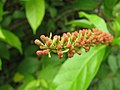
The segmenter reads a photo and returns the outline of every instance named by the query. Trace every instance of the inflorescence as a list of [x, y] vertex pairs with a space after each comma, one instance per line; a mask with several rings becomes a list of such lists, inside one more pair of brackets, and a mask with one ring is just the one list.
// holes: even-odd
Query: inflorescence
[[53, 38], [51, 33], [50, 36], [51, 37], [44, 36], [46, 35], [41, 35], [40, 37], [41, 41], [38, 39], [37, 39], [34, 41], [36, 45], [37, 44], [40, 48], [40, 50], [39, 50], [35, 53], [39, 56], [48, 54], [49, 57], [51, 57], [50, 53], [52, 52], [57, 53], [59, 58], [61, 59], [62, 58], [64, 53], [67, 53], [68, 58], [74, 57], [72, 56], [76, 53], [80, 55], [82, 54], [81, 48], [82, 49], [84, 49], [87, 53], [90, 49], [90, 47], [93, 47], [99, 44], [103, 44], [107, 46], [112, 42], [113, 38], [113, 36], [112, 35], [102, 31], [95, 28], [91, 29], [93, 30], [87, 29], [85, 29], [77, 31], [70, 33], [71, 32], [63, 33], [64, 34], [60, 37], [59, 35], [55, 35]]

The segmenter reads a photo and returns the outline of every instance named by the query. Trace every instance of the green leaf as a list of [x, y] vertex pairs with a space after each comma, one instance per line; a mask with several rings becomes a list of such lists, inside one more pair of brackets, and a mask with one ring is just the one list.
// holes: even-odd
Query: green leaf
[[45, 13], [45, 5], [44, 0], [28, 0], [30, 1], [26, 1], [25, 10], [26, 8], [26, 14], [28, 21], [31, 26], [33, 30], [34, 35], [35, 34], [38, 27], [41, 23]]
[[[40, 71], [39, 76], [41, 79], [45, 79], [50, 85], [55, 76], [58, 72], [60, 68], [60, 65], [54, 64], [50, 65], [49, 65]], [[48, 75], [49, 73], [49, 77]]]
[[113, 88], [113, 84], [111, 79], [107, 78], [105, 79], [103, 79], [100, 83], [97, 90], [115, 90]]
[[0, 57], [0, 70], [2, 70], [2, 61]]
[[40, 80], [34, 80], [30, 82], [29, 81], [28, 86], [27, 84], [24, 90], [41, 90], [39, 89], [40, 87]]
[[24, 53], [25, 57], [36, 56], [36, 51], [38, 50], [38, 46], [34, 45], [28, 45], [30, 46], [26, 47]]
[[86, 28], [93, 28], [94, 27], [92, 23], [90, 21], [83, 19], [79, 20], [73, 20], [67, 23], [67, 25], [71, 25], [78, 26]]
[[117, 72], [117, 75], [113, 78], [114, 88], [115, 86], [114, 90], [120, 90], [120, 84], [119, 86], [120, 82], [120, 72]]
[[47, 88], [48, 88], [48, 83], [43, 79], [41, 79], [40, 82], [42, 87]]
[[[40, 76], [37, 76], [41, 79], [45, 79], [49, 84], [50, 85], [53, 80], [55, 76], [58, 72], [62, 64], [65, 59], [65, 58], [60, 59], [59, 60], [58, 55], [54, 54], [50, 55], [53, 57], [49, 58], [48, 56], [43, 57], [42, 60], [43, 65], [44, 65], [42, 69], [38, 75]], [[49, 77], [48, 75], [49, 73]]]
[[17, 83], [18, 82], [22, 82], [24, 78], [24, 75], [20, 74], [22, 73], [16, 72], [13, 78], [13, 81]]
[[38, 59], [36, 58], [30, 57], [25, 58], [19, 65], [18, 68], [18, 72], [19, 72], [25, 75], [28, 74], [32, 74], [38, 69], [39, 63]]
[[112, 41], [112, 44], [115, 44], [120, 45], [120, 37], [116, 38]]
[[113, 28], [115, 32], [116, 37], [120, 37], [120, 16], [116, 18], [113, 23]]
[[17, 90], [24, 90], [25, 88], [28, 84], [30, 82], [36, 79], [35, 78], [33, 75], [29, 74], [26, 75], [24, 75], [24, 78], [22, 84], [19, 86]]
[[51, 90], [86, 90], [88, 87], [90, 83], [96, 74], [98, 70], [104, 55], [105, 51], [105, 46], [100, 46], [92, 48], [89, 52], [85, 53], [81, 54], [83, 55], [77, 55], [76, 53], [74, 57], [69, 59], [64, 63], [60, 69], [59, 73], [57, 74], [52, 83]]
[[79, 9], [80, 10], [92, 10], [96, 8], [97, 4], [96, 0], [75, 0], [74, 4], [73, 4], [75, 8]]
[[0, 27], [0, 39], [7, 43], [16, 48], [20, 51], [21, 54], [22, 52], [22, 50], [21, 43], [18, 37], [11, 32]]
[[7, 85], [0, 86], [0, 90], [13, 90], [13, 89], [9, 84], [5, 84]]
[[6, 46], [7, 45], [2, 42], [0, 42], [0, 57], [2, 58], [9, 59], [10, 57], [9, 51], [8, 50]]
[[113, 14], [111, 13], [113, 13], [113, 9], [116, 4], [118, 0], [104, 0], [103, 2], [103, 6], [104, 8], [103, 9], [104, 13], [109, 19], [112, 18]]
[[11, 22], [12, 22], [13, 18], [12, 16], [9, 16], [5, 17], [1, 24], [2, 24], [3, 27], [8, 27]]
[[95, 27], [104, 31], [104, 32], [108, 32], [107, 26], [104, 20], [105, 19], [103, 19], [100, 17], [94, 14], [89, 14], [82, 12], [80, 12], [79, 15], [81, 17], [85, 17], [92, 22]]
[[116, 22], [113, 22], [113, 26], [116, 36], [118, 36], [119, 38], [120, 34], [120, 23], [118, 21], [114, 21]]
[[120, 67], [120, 52], [117, 56], [117, 61], [119, 69]]
[[23, 11], [18, 10], [14, 11], [14, 12], [12, 16], [14, 19], [20, 19], [25, 18], [25, 15]]
[[3, 10], [3, 4], [0, 0], [0, 22], [2, 20]]
[[[108, 66], [103, 64], [102, 64], [100, 68], [99, 72], [98, 72], [96, 77], [100, 79], [102, 79], [106, 77], [107, 77], [110, 72], [110, 70]], [[107, 50], [106, 49], [106, 51], [107, 51]]]
[[110, 55], [108, 59], [108, 63], [110, 67], [110, 68], [112, 71], [112, 72], [116, 73], [118, 69], [117, 62], [117, 58], [115, 56], [111, 55]]
[[115, 17], [119, 17], [120, 15], [119, 16], [120, 8], [120, 0], [118, 4], [117, 2], [117, 6], [116, 4], [113, 9], [113, 14]]
[[118, 0], [104, 0], [103, 4], [104, 2], [104, 7], [109, 8], [107, 9], [112, 9], [114, 7]]
[[48, 8], [47, 8], [49, 11], [52, 18], [54, 18], [57, 14], [58, 13], [56, 8], [52, 6], [48, 6]]

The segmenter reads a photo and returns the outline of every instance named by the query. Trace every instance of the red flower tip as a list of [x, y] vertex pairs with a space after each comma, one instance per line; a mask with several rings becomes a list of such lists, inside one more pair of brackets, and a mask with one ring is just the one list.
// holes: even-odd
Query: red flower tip
[[62, 55], [58, 55], [58, 57], [60, 60], [63, 56]]
[[74, 34], [72, 37], [72, 40], [75, 40], [76, 38], [76, 36]]
[[34, 43], [38, 45], [39, 47], [41, 44], [40, 40], [36, 39], [35, 39]]
[[75, 54], [75, 50], [72, 50], [72, 54], [74, 55]]
[[96, 46], [94, 45], [96, 44], [91, 44], [92, 47]]
[[63, 55], [63, 52], [59, 51], [61, 52], [58, 52], [58, 55]]
[[73, 35], [77, 36], [78, 34], [78, 32], [76, 31], [72, 33], [74, 34]]
[[60, 45], [58, 45], [58, 49], [62, 49], [62, 46]]
[[45, 39], [45, 35], [41, 35], [40, 38], [41, 40]]
[[71, 46], [70, 50], [74, 50], [74, 46]]
[[40, 46], [40, 49], [43, 49], [43, 46]]
[[56, 35], [53, 37], [57, 39], [58, 42], [60, 40], [60, 36]]
[[67, 46], [69, 49], [72, 45], [71, 44], [67, 44]]
[[42, 51], [39, 50], [35, 53], [39, 56], [42, 54]]
[[[99, 44], [110, 45], [110, 41], [111, 43], [114, 37], [110, 34], [103, 32], [97, 29], [93, 28], [92, 30], [88, 29], [89, 30], [85, 29], [81, 30], [77, 32], [78, 31], [76, 31], [72, 33], [68, 32], [63, 34], [62, 37], [55, 35], [52, 42], [51, 37], [50, 35], [50, 38], [46, 37], [43, 35], [40, 36], [40, 37], [43, 42], [43, 43], [41, 42], [37, 39], [34, 41], [35, 43], [36, 44], [41, 47], [39, 48], [43, 50], [40, 51], [39, 49], [36, 53], [38, 54], [36, 55], [41, 55], [48, 54], [48, 52], [53, 52], [57, 53], [59, 58], [62, 58], [63, 56], [63, 52], [66, 53], [67, 53], [68, 57], [69, 58], [73, 57], [74, 54], [77, 53], [80, 55], [81, 54], [80, 50], [82, 49], [80, 48], [84, 48], [86, 52], [89, 51], [90, 47], [92, 46], [92, 47]], [[57, 42], [56, 42], [55, 38], [57, 38]], [[55, 43], [54, 42], [55, 39]]]
[[48, 40], [46, 44], [49, 46], [50, 46], [52, 42], [49, 40], [49, 42]]
[[58, 57], [60, 60], [63, 56], [63, 52], [59, 51], [61, 52], [58, 52]]
[[80, 55], [83, 53], [80, 51], [78, 52], [76, 53]]
[[70, 32], [67, 32], [67, 36], [70, 37], [71, 36]]
[[75, 54], [69, 53], [68, 53], [68, 58], [74, 57], [72, 56]]
[[43, 50], [42, 53], [44, 55], [48, 54], [48, 50]]
[[67, 33], [66, 35], [64, 32], [63, 37], [66, 42], [68, 39]]
[[84, 45], [85, 43], [83, 40], [80, 44], [80, 46]]
[[75, 43], [75, 46], [79, 46], [79, 43]]

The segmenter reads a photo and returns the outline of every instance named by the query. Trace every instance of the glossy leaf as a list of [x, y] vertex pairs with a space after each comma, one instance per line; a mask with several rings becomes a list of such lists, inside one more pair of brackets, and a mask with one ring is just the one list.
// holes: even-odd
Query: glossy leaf
[[92, 22], [95, 27], [104, 31], [104, 32], [108, 32], [107, 26], [104, 20], [105, 19], [103, 19], [100, 17], [94, 14], [89, 14], [82, 12], [80, 12], [79, 15], [81, 17], [85, 17]]
[[20, 40], [19, 39], [16, 35], [9, 31], [2, 28], [0, 28], [0, 39], [7, 43], [16, 48], [22, 53], [22, 49]]
[[29, 23], [33, 30], [34, 35], [35, 34], [38, 27], [41, 23], [45, 13], [45, 5], [44, 0], [28, 0], [30, 1], [26, 1], [25, 10], [26, 8], [26, 15]]
[[85, 53], [81, 54], [83, 55], [77, 55], [76, 53], [74, 57], [67, 60], [62, 66], [59, 72], [54, 79], [52, 83], [51, 90], [86, 90], [88, 87], [90, 83], [94, 77], [98, 70], [104, 55], [105, 51], [105, 46], [100, 46], [92, 48], [89, 52]]
[[94, 27], [92, 23], [90, 21], [83, 19], [79, 20], [73, 20], [67, 23], [67, 25], [72, 25], [81, 27], [88, 28], [93, 28]]
[[30, 82], [29, 82], [23, 90], [40, 90], [40, 80], [34, 80]]

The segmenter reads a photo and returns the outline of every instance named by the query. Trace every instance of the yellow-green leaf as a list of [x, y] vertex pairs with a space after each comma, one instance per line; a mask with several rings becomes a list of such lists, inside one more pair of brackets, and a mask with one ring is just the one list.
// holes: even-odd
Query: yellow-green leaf
[[5, 42], [16, 48], [21, 52], [19, 53], [22, 53], [22, 49], [20, 40], [19, 39], [16, 35], [11, 32], [0, 27], [0, 39]]
[[35, 34], [38, 27], [41, 23], [45, 13], [45, 5], [44, 0], [30, 0], [26, 1], [25, 10], [26, 8], [26, 15], [29, 23], [33, 30], [34, 35]]
[[104, 46], [100, 46], [92, 48], [89, 52], [85, 53], [84, 53], [81, 55], [77, 55], [77, 54], [72, 58], [68, 59], [62, 66], [60, 69], [59, 73], [57, 74], [52, 83], [51, 90], [87, 90], [88, 87], [92, 80], [96, 74], [98, 70], [102, 60], [105, 52], [105, 48], [106, 46], [102, 45]]
[[79, 15], [81, 17], [85, 17], [91, 21], [96, 28], [101, 29], [105, 32], [108, 32], [107, 26], [104, 20], [105, 19], [103, 19], [100, 17], [94, 14], [89, 14], [82, 12], [80, 12]]

